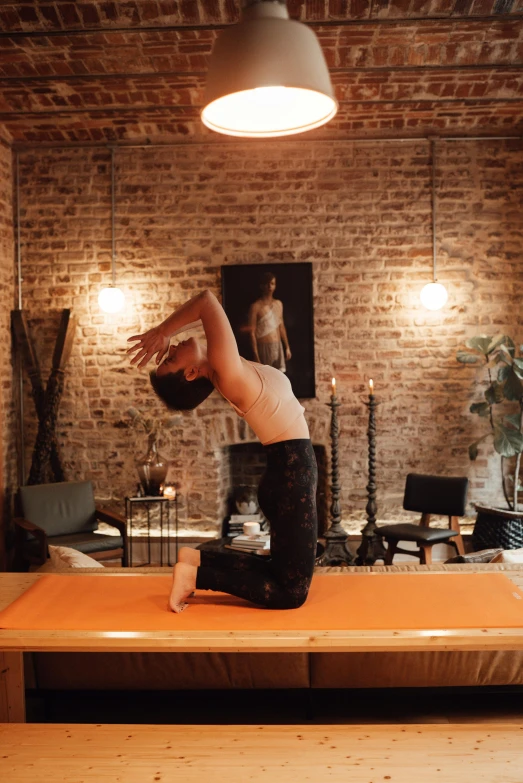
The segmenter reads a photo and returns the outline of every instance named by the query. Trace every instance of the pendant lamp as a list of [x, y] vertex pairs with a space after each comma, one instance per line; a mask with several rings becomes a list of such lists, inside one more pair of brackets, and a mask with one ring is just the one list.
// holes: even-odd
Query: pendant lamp
[[116, 286], [116, 272], [115, 268], [116, 264], [115, 229], [115, 153], [114, 148], [111, 148], [111, 227], [112, 249], [112, 284], [102, 289], [98, 296], [98, 302], [101, 310], [107, 313], [115, 313], [121, 311], [125, 302], [125, 298], [121, 289]]
[[446, 288], [441, 284], [437, 282], [437, 271], [436, 226], [436, 143], [432, 139], [431, 143], [432, 159], [432, 224], [433, 246], [433, 282], [424, 286], [420, 294], [420, 298], [422, 303], [427, 309], [435, 311], [441, 309], [446, 303], [448, 299], [448, 294]]
[[318, 40], [312, 30], [304, 24], [289, 19], [286, 3], [276, 0], [252, 0], [243, 10], [241, 22], [225, 30], [216, 41], [211, 57], [201, 118], [207, 127], [219, 133], [235, 136], [257, 138], [285, 136], [304, 132], [325, 124], [336, 114], [338, 108], [325, 59]]

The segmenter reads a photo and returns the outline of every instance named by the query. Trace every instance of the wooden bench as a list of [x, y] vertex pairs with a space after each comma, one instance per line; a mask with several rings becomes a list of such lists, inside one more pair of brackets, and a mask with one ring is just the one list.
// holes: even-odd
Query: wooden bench
[[[68, 631], [20, 631], [0, 630], [0, 722], [25, 721], [25, 700], [23, 662], [23, 653], [29, 651], [52, 652], [244, 652], [329, 652], [489, 650], [523, 650], [523, 628], [460, 628], [449, 630], [443, 628], [429, 631], [402, 629], [397, 630], [297, 631], [164, 631], [132, 632]], [[0, 609], [6, 607], [40, 578], [40, 574], [21, 574], [1, 573], [0, 578]], [[119, 569], [120, 578], [125, 579], [138, 572], [145, 580], [148, 574], [136, 569]], [[521, 586], [522, 569], [506, 570], [516, 585]], [[454, 571], [450, 565], [435, 569], [428, 566], [423, 570]], [[384, 570], [401, 573], [401, 567], [388, 566]], [[374, 567], [360, 571], [381, 571], [385, 567]], [[108, 569], [98, 576], [103, 578], [112, 572]], [[82, 573], [75, 573], [75, 578], [82, 579]]]
[[0, 779], [12, 783], [32, 783], [36, 780], [70, 783], [74, 781], [134, 782], [179, 780], [188, 783], [205, 781], [293, 783], [297, 780], [318, 783], [381, 783], [389, 780], [393, 783], [431, 783], [483, 781], [521, 781], [523, 772], [523, 726], [511, 724], [385, 725], [248, 726], [82, 725], [0, 724]]

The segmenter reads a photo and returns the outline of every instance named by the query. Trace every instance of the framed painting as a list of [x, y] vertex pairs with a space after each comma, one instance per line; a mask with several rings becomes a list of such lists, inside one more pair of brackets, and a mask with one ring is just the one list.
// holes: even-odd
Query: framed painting
[[271, 365], [285, 373], [289, 379], [296, 397], [303, 399], [315, 397], [314, 338], [312, 279], [312, 263], [307, 263], [263, 264], [230, 265], [221, 267], [223, 306], [231, 323], [237, 341], [240, 354], [245, 359]]

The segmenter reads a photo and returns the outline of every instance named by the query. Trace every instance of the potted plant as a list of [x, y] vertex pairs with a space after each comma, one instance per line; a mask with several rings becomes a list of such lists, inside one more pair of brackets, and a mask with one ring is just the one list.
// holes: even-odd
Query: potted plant
[[472, 403], [469, 411], [485, 420], [487, 432], [469, 446], [469, 457], [473, 461], [477, 458], [480, 446], [491, 438], [495, 450], [500, 456], [500, 471], [502, 488], [507, 508], [492, 507], [476, 504], [477, 517], [472, 538], [474, 549], [497, 547], [511, 549], [523, 547], [523, 505], [518, 498], [518, 493], [522, 491], [521, 468], [523, 449], [523, 346], [519, 345], [519, 355], [513, 340], [506, 335], [489, 336], [480, 335], [471, 338], [465, 343], [466, 349], [458, 351], [457, 360], [462, 363], [482, 366], [484, 375], [485, 387], [482, 400]]

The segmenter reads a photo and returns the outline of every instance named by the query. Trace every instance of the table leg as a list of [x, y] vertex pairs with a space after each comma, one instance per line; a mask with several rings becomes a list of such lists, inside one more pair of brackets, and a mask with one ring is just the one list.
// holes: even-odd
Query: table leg
[[150, 504], [148, 503], [146, 504], [147, 514], [147, 535], [148, 557], [148, 562], [144, 565], [151, 566], [151, 539], [150, 516]]
[[160, 539], [160, 566], [163, 566], [163, 513], [164, 503], [160, 502]]
[[129, 567], [133, 568], [133, 534], [132, 536], [133, 528], [133, 507], [131, 502], [126, 498], [126, 519], [129, 523], [128, 539], [129, 555]]
[[22, 723], [26, 722], [25, 699], [24, 670], [23, 665], [23, 653], [7, 651], [9, 652], [0, 652], [0, 723]]
[[167, 525], [167, 565], [172, 566], [171, 558], [171, 554], [170, 529], [170, 501], [166, 503]]
[[175, 500], [175, 552], [176, 562], [178, 562], [178, 498], [176, 495]]

